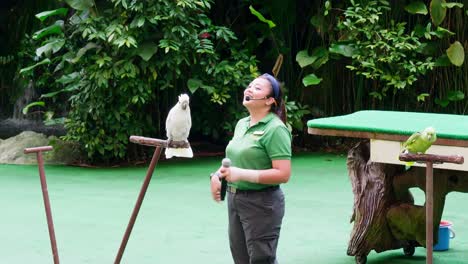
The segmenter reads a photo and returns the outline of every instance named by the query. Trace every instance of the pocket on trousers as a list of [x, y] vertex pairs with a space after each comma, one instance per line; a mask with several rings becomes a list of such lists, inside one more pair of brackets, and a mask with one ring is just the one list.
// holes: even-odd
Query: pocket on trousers
[[274, 192], [263, 192], [265, 193], [261, 193], [263, 205], [267, 207], [273, 207], [275, 201], [275, 197]]

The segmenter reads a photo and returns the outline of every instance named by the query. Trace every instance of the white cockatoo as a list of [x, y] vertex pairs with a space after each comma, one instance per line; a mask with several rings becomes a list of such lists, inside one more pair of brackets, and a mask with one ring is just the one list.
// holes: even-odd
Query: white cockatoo
[[[172, 141], [184, 141], [188, 142], [188, 137], [190, 132], [191, 126], [191, 116], [189, 104], [189, 96], [186, 94], [181, 94], [178, 98], [178, 102], [169, 112], [166, 121], [166, 128], [168, 143]], [[193, 153], [190, 147], [186, 148], [166, 148], [165, 153], [166, 158], [170, 158], [174, 156], [179, 157], [185, 157], [189, 158], [193, 157]]]

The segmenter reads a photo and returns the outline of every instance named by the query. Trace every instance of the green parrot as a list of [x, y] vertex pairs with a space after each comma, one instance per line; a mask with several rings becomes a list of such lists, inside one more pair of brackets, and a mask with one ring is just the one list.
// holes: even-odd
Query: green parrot
[[[427, 127], [421, 132], [417, 132], [411, 135], [407, 140], [407, 141], [403, 143], [403, 149], [402, 153], [423, 154], [429, 149], [431, 145], [435, 142], [437, 138], [436, 134], [435, 129], [431, 127]], [[415, 162], [405, 162], [407, 170]]]

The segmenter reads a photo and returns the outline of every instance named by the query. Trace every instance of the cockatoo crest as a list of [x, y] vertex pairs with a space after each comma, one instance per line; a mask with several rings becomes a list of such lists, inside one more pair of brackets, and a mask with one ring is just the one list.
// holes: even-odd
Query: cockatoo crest
[[184, 111], [188, 105], [189, 107], [189, 96], [186, 94], [181, 94], [180, 96], [179, 94], [178, 101], [181, 107]]

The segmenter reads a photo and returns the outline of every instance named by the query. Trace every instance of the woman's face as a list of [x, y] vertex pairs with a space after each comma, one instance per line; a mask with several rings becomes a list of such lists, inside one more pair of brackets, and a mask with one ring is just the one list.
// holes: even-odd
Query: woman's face
[[[270, 83], [267, 79], [259, 77], [253, 80], [244, 91], [244, 98], [243, 103], [245, 106], [262, 105], [272, 105], [270, 104], [275, 101], [270, 96], [272, 92], [272, 88]], [[248, 97], [255, 100], [246, 100], [247, 96]]]

